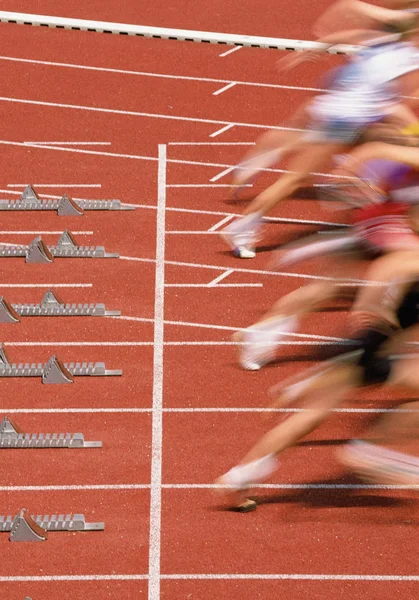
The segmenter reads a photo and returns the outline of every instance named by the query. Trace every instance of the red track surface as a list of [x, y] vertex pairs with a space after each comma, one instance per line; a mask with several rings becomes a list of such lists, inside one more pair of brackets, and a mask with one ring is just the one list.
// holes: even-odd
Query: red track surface
[[[26, 265], [22, 259], [2, 259], [0, 291], [11, 302], [39, 302], [43, 288], [9, 288], [6, 284], [92, 283], [92, 287], [59, 289], [59, 295], [67, 302], [105, 302], [109, 309], [121, 309], [125, 317], [154, 318], [158, 144], [168, 144], [165, 284], [207, 284], [229, 267], [236, 270], [221, 283], [263, 284], [263, 288], [171, 287], [165, 288], [164, 331], [163, 434], [160, 565], [162, 598], [173, 600], [192, 598], [310, 598], [409, 599], [418, 594], [416, 581], [379, 581], [379, 576], [417, 576], [415, 494], [411, 492], [333, 488], [335, 484], [359, 484], [342, 471], [333, 457], [339, 442], [357, 434], [372, 413], [339, 413], [284, 459], [272, 485], [296, 485], [295, 489], [266, 489], [266, 503], [248, 516], [214, 510], [216, 502], [206, 485], [240, 458], [245, 449], [278, 418], [241, 410], [265, 407], [268, 387], [306, 364], [310, 346], [288, 345], [283, 356], [300, 362], [284, 361], [259, 373], [244, 373], [237, 368], [233, 345], [208, 345], [230, 340], [230, 329], [248, 325], [278, 297], [306, 281], [296, 268], [287, 277], [267, 273], [270, 253], [260, 253], [252, 263], [238, 262], [226, 252], [217, 235], [176, 234], [172, 231], [204, 231], [242, 207], [226, 203], [225, 188], [177, 188], [170, 185], [204, 184], [242, 156], [240, 146], [174, 146], [171, 142], [252, 142], [265, 125], [282, 124], [308, 91], [239, 85], [219, 95], [211, 95], [231, 81], [276, 84], [273, 52], [245, 49], [220, 59], [223, 47], [2, 25], [2, 56], [0, 60], [2, 123], [2, 198], [10, 197], [15, 183], [100, 183], [102, 188], [75, 189], [74, 197], [116, 198], [142, 207], [133, 212], [88, 214], [82, 218], [60, 218], [53, 214], [2, 213], [2, 231], [94, 231], [75, 236], [83, 244], [102, 245], [126, 258], [117, 260], [57, 260], [51, 265]], [[45, 386], [31, 379], [1, 380], [3, 410], [26, 431], [83, 431], [87, 440], [103, 439], [103, 449], [64, 451], [6, 451], [1, 454], [0, 514], [13, 513], [24, 506], [36, 514], [85, 513], [87, 521], [106, 521], [104, 533], [51, 533], [47, 544], [11, 544], [6, 533], [1, 536], [0, 593], [7, 600], [59, 598], [67, 600], [145, 597], [147, 593], [153, 390], [153, 322], [135, 320], [25, 318], [20, 324], [0, 326], [11, 362], [45, 362], [53, 352], [65, 361], [104, 360], [109, 369], [123, 368], [123, 378], [79, 379], [69, 386]], [[22, 1], [1, 8], [107, 20], [305, 38], [309, 30], [294, 22], [291, 5], [285, 22], [274, 28], [267, 7], [259, 22], [244, 6], [227, 20], [211, 5], [213, 20], [178, 10], [176, 14], [154, 3], [139, 17], [132, 8], [100, 3], [72, 7], [71, 15], [63, 2], [35, 4]], [[327, 214], [309, 200], [284, 204], [277, 216], [339, 222], [342, 213]], [[321, 313], [307, 320], [305, 334], [342, 335], [343, 313]], [[395, 399], [371, 389], [347, 402], [350, 408], [391, 407]], [[266, 245], [286, 240], [310, 226], [274, 224], [267, 226]], [[36, 148], [23, 146], [23, 141], [102, 141], [111, 145]], [[287, 86], [314, 86], [319, 70], [292, 73], [278, 83]], [[36, 236], [0, 233], [0, 241], [26, 243]], [[214, 138], [208, 137], [231, 121], [240, 124]], [[360, 576], [361, 580], [328, 580], [335, 575]], [[191, 80], [161, 78], [150, 73], [196, 78]], [[41, 194], [59, 194], [60, 189], [39, 188]], [[243, 581], [236, 574], [259, 576], [257, 580]], [[299, 484], [322, 485], [319, 489], [302, 489]], [[46, 242], [56, 241], [58, 234], [45, 234]], [[309, 9], [303, 15], [308, 24], [314, 17]], [[71, 576], [86, 576], [86, 581], [68, 581]], [[264, 176], [258, 187], [272, 179], [274, 174]]]

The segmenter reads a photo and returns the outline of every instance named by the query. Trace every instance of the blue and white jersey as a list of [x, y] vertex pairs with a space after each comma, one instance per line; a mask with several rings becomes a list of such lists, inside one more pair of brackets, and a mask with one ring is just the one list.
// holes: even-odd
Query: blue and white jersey
[[399, 101], [399, 93], [398, 78], [419, 68], [419, 52], [413, 45], [406, 43], [395, 42], [384, 44], [380, 44], [363, 49], [356, 53], [348, 64], [340, 69], [332, 81], [327, 93], [314, 99], [310, 110], [314, 118], [323, 121], [345, 121], [360, 125], [379, 120], [389, 113], [394, 105]]

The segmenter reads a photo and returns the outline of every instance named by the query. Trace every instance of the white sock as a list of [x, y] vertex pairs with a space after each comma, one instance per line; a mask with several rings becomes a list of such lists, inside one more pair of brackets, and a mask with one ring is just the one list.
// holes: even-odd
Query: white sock
[[244, 216], [240, 217], [232, 222], [231, 225], [227, 226], [226, 230], [234, 234], [238, 234], [250, 232], [257, 229], [263, 213], [259, 211], [254, 213], [250, 213]]
[[[288, 333], [293, 333], [299, 328], [299, 318], [295, 315], [290, 315], [288, 316], [280, 316], [263, 321], [252, 326], [247, 329], [250, 337], [255, 333], [254, 337], [259, 337], [262, 332], [265, 334], [272, 334], [272, 338], [274, 339]], [[264, 337], [270, 337], [265, 335], [264, 335]]]
[[272, 453], [259, 459], [246, 464], [240, 464], [233, 468], [224, 475], [224, 479], [228, 485], [238, 488], [244, 488], [253, 483], [259, 482], [267, 478], [276, 470], [278, 465], [275, 454]]
[[244, 161], [237, 166], [236, 180], [239, 182], [245, 182], [252, 178], [259, 170], [269, 167], [279, 161], [282, 151], [282, 150], [278, 148], [276, 149], [267, 151], [261, 154], [258, 154]]

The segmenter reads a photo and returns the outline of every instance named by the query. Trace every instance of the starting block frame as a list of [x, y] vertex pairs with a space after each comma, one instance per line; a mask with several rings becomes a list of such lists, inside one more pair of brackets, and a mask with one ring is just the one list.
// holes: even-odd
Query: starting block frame
[[19, 322], [21, 316], [35, 317], [36, 316], [91, 316], [95, 317], [114, 316], [120, 316], [122, 311], [116, 310], [106, 310], [104, 303], [90, 304], [71, 304], [62, 302], [56, 294], [49, 288], [39, 304], [10, 304], [4, 297], [0, 297], [0, 323], [14, 323]]
[[56, 245], [51, 245], [47, 246], [42, 240], [40, 236], [36, 237], [29, 245], [7, 244], [0, 246], [0, 258], [11, 258], [24, 257], [27, 263], [52, 263], [55, 258], [119, 258], [119, 253], [106, 253], [104, 246], [79, 246], [76, 241], [71, 231], [65, 230], [59, 239]]
[[49, 433], [45, 434], [39, 433], [33, 434], [27, 433], [23, 433], [15, 423], [6, 416], [0, 423], [0, 449], [69, 449], [98, 448], [102, 447], [102, 441], [85, 441], [83, 433], [76, 433], [72, 434], [66, 433]]
[[38, 377], [42, 378], [42, 383], [47, 384], [57, 384], [72, 383], [75, 376], [122, 376], [122, 370], [107, 370], [104, 362], [63, 363], [54, 355], [45, 364], [41, 363], [10, 363], [5, 352], [4, 345], [0, 343], [0, 378], [5, 377]]
[[32, 185], [27, 185], [19, 199], [5, 200], [0, 199], [0, 211], [56, 211], [59, 216], [82, 216], [85, 211], [118, 211], [135, 210], [135, 206], [127, 206], [122, 204], [120, 200], [75, 200], [66, 194], [59, 199], [41, 199]]
[[10, 515], [4, 516], [0, 516], [0, 533], [5, 532], [10, 533], [9, 541], [16, 542], [39, 542], [48, 540], [48, 532], [69, 531], [77, 532], [86, 531], [103, 531], [106, 523], [102, 522], [87, 523], [83, 514], [37, 515], [29, 515], [26, 509], [21, 509], [17, 515], [13, 517]]

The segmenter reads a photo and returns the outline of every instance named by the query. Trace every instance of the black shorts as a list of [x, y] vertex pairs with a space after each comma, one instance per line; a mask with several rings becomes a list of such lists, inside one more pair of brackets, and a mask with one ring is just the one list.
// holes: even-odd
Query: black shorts
[[363, 352], [357, 362], [358, 366], [362, 367], [363, 375], [362, 383], [367, 384], [383, 383], [388, 379], [391, 373], [391, 362], [389, 358], [380, 354], [382, 347], [390, 337], [389, 335], [372, 328], [368, 328], [356, 336], [356, 340]]

